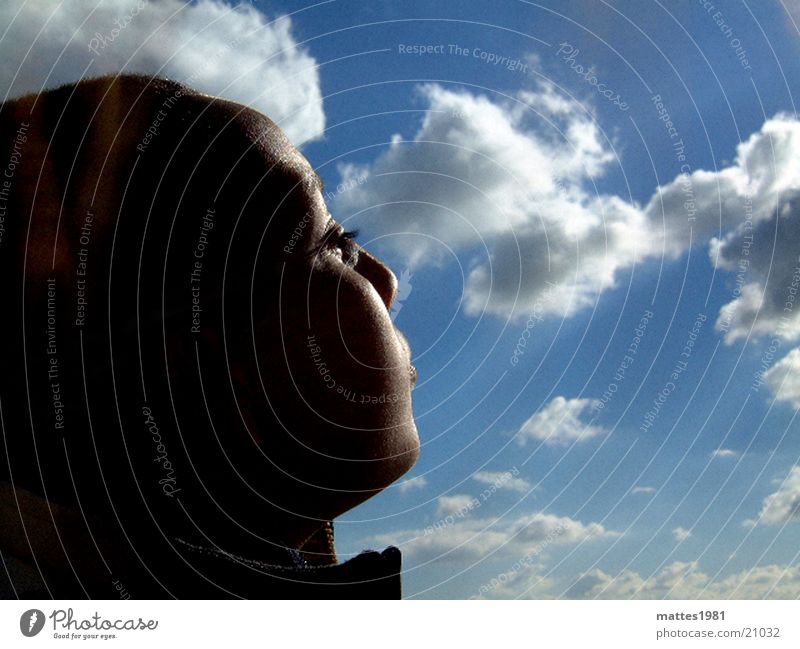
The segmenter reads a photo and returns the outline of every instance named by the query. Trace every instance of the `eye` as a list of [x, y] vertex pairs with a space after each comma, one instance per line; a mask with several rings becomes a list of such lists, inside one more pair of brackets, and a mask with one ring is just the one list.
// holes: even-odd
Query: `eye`
[[341, 254], [342, 260], [348, 266], [353, 267], [357, 264], [359, 251], [359, 246], [355, 240], [358, 235], [358, 231], [347, 231], [342, 228], [340, 233], [335, 237], [334, 250], [335, 254]]
[[358, 255], [360, 247], [355, 241], [359, 231], [347, 231], [340, 225], [336, 224], [332, 221], [327, 234], [324, 236], [322, 245], [320, 247], [320, 252], [327, 252], [339, 256], [344, 264], [350, 267], [354, 267], [358, 261]]

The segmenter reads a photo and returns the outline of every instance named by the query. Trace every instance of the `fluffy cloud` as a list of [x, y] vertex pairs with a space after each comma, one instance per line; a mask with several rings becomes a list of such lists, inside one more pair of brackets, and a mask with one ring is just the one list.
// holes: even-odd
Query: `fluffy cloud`
[[568, 399], [558, 396], [524, 422], [517, 434], [518, 444], [523, 445], [532, 440], [540, 441], [549, 445], [564, 445], [579, 440], [584, 441], [602, 433], [604, 428], [583, 422], [581, 417], [584, 412], [593, 406], [595, 400], [578, 398]]
[[708, 245], [713, 264], [736, 275], [730, 287], [732, 299], [721, 311], [717, 326], [730, 344], [752, 329], [756, 335], [777, 334], [790, 339], [800, 336], [800, 308], [783, 312], [792, 290], [798, 255], [792, 244], [800, 238], [797, 197], [800, 190], [800, 122], [786, 115], [776, 115], [737, 147], [733, 164], [718, 171], [695, 170], [659, 187], [644, 205], [597, 191], [594, 182], [611, 167], [615, 157], [598, 126], [579, 104], [568, 101], [546, 84], [501, 100], [427, 83], [418, 90], [428, 110], [419, 129], [409, 141], [397, 134], [374, 163], [365, 167], [342, 166], [343, 179], [356, 187], [337, 198], [337, 211], [354, 217], [365, 231], [389, 236], [390, 243], [413, 264], [437, 263], [453, 251], [471, 257], [462, 304], [468, 315], [488, 311], [502, 317], [521, 317], [537, 306], [540, 313], [569, 315], [594, 303], [603, 291], [613, 286], [619, 272], [646, 258], [666, 254], [674, 259], [693, 245]]
[[0, 24], [9, 26], [0, 44], [0, 87], [8, 90], [11, 97], [76, 81], [81, 77], [122, 72], [156, 73], [188, 84], [204, 92], [248, 104], [272, 117], [297, 144], [320, 136], [326, 126], [316, 61], [297, 44], [291, 33], [291, 21], [286, 16], [271, 22], [251, 4], [232, 7], [221, 0], [201, 0], [191, 3], [174, 0], [74, 0], [61, 4], [40, 0], [5, 0], [0, 6]]
[[553, 544], [571, 544], [594, 538], [606, 538], [618, 535], [598, 523], [585, 524], [573, 519], [539, 512], [514, 518], [484, 519], [464, 517], [455, 519], [451, 524], [384, 534], [375, 537], [370, 540], [379, 545], [393, 544], [401, 548], [405, 556], [417, 563], [434, 560], [474, 562], [492, 554], [493, 558], [506, 560], [538, 555], [544, 547]]
[[529, 482], [523, 478], [517, 477], [510, 471], [497, 472], [483, 471], [479, 471], [472, 476], [474, 480], [480, 483], [495, 486], [499, 489], [505, 489], [522, 493], [526, 493], [531, 490], [531, 486]]
[[683, 599], [689, 600], [706, 599], [795, 599], [800, 591], [800, 566], [787, 566], [771, 565], [758, 567], [732, 575], [720, 581], [712, 582], [708, 575], [700, 571], [697, 562], [674, 562], [652, 577], [643, 577], [635, 571], [625, 570], [616, 576], [612, 576], [598, 569], [585, 574], [575, 581], [565, 594], [566, 598], [581, 599]]
[[[719, 255], [720, 264], [730, 264], [726, 269], [735, 270], [734, 264], [744, 264], [736, 272], [737, 284], [733, 290], [735, 299], [722, 307], [716, 325], [717, 330], [725, 333], [725, 341], [730, 344], [749, 335], [759, 337], [775, 335], [785, 340], [796, 340], [800, 335], [800, 304], [796, 304], [800, 286], [800, 265], [796, 243], [800, 237], [800, 216], [793, 215], [800, 206], [800, 202], [787, 211], [787, 216], [778, 220], [777, 228], [775, 222], [768, 222], [756, 227], [750, 257], [731, 258], [742, 253], [739, 245], [745, 235], [738, 231], [730, 234], [721, 241], [713, 240], [711, 244], [711, 255]], [[749, 281], [739, 289], [738, 284], [745, 276]]]
[[727, 343], [749, 336], [777, 335], [788, 340], [797, 339], [800, 334], [800, 308], [795, 304], [800, 286], [800, 268], [796, 243], [800, 235], [800, 122], [788, 116], [779, 115], [764, 123], [761, 129], [738, 147], [734, 166], [715, 175], [719, 180], [724, 174], [735, 179], [720, 185], [720, 198], [725, 234], [712, 238], [710, 245], [710, 257], [719, 267], [737, 274], [732, 291], [734, 299], [721, 310], [716, 329], [725, 333]]
[[720, 448], [713, 451], [712, 450], [711, 457], [715, 459], [722, 459], [733, 458], [738, 456], [737, 452], [731, 449]]
[[800, 283], [800, 267], [796, 242], [800, 236], [800, 122], [787, 115], [779, 114], [765, 122], [760, 129], [738, 145], [732, 165], [717, 172], [698, 170], [689, 175], [681, 175], [668, 185], [660, 187], [644, 210], [649, 223], [662, 222], [674, 252], [678, 253], [688, 243], [681, 238], [688, 217], [693, 216], [692, 235], [697, 242], [709, 242], [709, 257], [717, 267], [734, 274], [731, 289], [733, 299], [721, 309], [716, 325], [728, 344], [748, 336], [778, 335], [786, 339], [794, 339], [800, 336], [800, 308], [794, 309], [794, 303]]
[[795, 348], [765, 373], [763, 379], [773, 392], [777, 400], [789, 402], [794, 408], [800, 408], [800, 348]]
[[800, 467], [795, 466], [791, 471], [789, 475], [777, 491], [764, 498], [762, 509], [756, 522], [765, 525], [775, 525], [800, 520]]
[[[541, 310], [548, 313], [571, 313], [594, 302], [598, 293], [614, 284], [616, 270], [631, 265], [650, 238], [645, 236], [645, 219], [639, 210], [614, 196], [592, 195], [583, 189], [614, 160], [595, 121], [577, 104], [567, 102], [546, 85], [534, 92], [522, 91], [513, 100], [496, 101], [461, 90], [451, 90], [429, 83], [418, 90], [429, 109], [420, 128], [410, 142], [398, 135], [370, 167], [342, 166], [343, 181], [355, 188], [339, 196], [336, 207], [341, 214], [358, 213], [357, 222], [365, 231], [392, 235], [394, 246], [414, 264], [438, 262], [448, 249], [481, 251], [467, 278], [463, 305], [469, 314], [487, 309], [501, 316], [526, 311], [550, 285], [553, 293]], [[367, 181], [359, 184], [354, 180], [367, 176]], [[550, 128], [539, 128], [545, 120]]]
[[[749, 257], [751, 269], [755, 264], [761, 271], [767, 271], [765, 260], [773, 241], [774, 219], [777, 207], [784, 218], [790, 217], [796, 210], [793, 202], [800, 187], [800, 121], [781, 113], [765, 122], [760, 129], [738, 145], [733, 164], [716, 172], [700, 170], [680, 175], [671, 182], [658, 188], [644, 209], [648, 222], [666, 227], [668, 241], [674, 252], [681, 252], [686, 246], [687, 222], [691, 223], [694, 242], [711, 242], [712, 261], [729, 271], [738, 270], [740, 257]], [[765, 246], [751, 245], [749, 253], [742, 254], [744, 237], [751, 235]], [[763, 233], [757, 229], [767, 227]]]

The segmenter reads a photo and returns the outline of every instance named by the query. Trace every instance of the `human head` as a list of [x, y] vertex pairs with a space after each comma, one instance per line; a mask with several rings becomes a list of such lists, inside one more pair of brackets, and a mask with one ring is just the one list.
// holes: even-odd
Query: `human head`
[[[94, 80], [5, 104], [0, 112], [4, 146], [11, 150], [20, 124], [28, 124], [12, 192], [3, 243], [4, 300], [17, 307], [2, 325], [9, 365], [2, 378], [4, 418], [15, 430], [8, 444], [14, 483], [65, 507], [79, 506], [125, 541], [136, 556], [145, 545], [167, 565], [173, 535], [201, 536], [226, 550], [300, 544], [321, 525], [378, 492], [414, 465], [419, 445], [411, 408], [412, 374], [407, 346], [394, 330], [388, 311], [397, 286], [391, 271], [347, 237], [329, 217], [315, 171], [272, 121], [253, 110], [161, 80], [127, 76]], [[56, 358], [56, 378], [44, 370]]]

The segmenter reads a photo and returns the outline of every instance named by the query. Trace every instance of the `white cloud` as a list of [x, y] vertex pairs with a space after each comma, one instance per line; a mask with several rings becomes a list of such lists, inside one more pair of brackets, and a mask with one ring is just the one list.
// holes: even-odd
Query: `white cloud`
[[405, 480], [397, 485], [398, 490], [403, 494], [416, 489], [422, 489], [428, 485], [428, 482], [426, 476], [415, 476], [415, 477]]
[[778, 115], [766, 121], [761, 128], [738, 147], [735, 165], [716, 175], [719, 180], [724, 173], [737, 179], [721, 186], [721, 202], [723, 206], [723, 234], [715, 236], [710, 243], [710, 257], [723, 269], [736, 273], [736, 280], [732, 288], [734, 299], [721, 310], [716, 329], [724, 332], [728, 344], [747, 336], [750, 331], [756, 336], [777, 335], [789, 341], [800, 337], [800, 307], [795, 303], [800, 282], [800, 268], [796, 243], [800, 235], [800, 122], [786, 115]]
[[[800, 335], [800, 304], [796, 304], [797, 289], [800, 284], [800, 266], [794, 244], [800, 236], [800, 218], [793, 216], [779, 220], [777, 238], [773, 239], [776, 230], [774, 222], [767, 222], [757, 227], [751, 257], [741, 259], [748, 264], [737, 270], [736, 277], [756, 280], [744, 284], [739, 291], [736, 285], [733, 290], [736, 298], [722, 307], [715, 328], [725, 333], [725, 341], [729, 344], [748, 336], [759, 337], [775, 335], [784, 340], [796, 340]], [[711, 240], [711, 254], [715, 255], [718, 250], [721, 261], [739, 254], [743, 237], [738, 231], [725, 237], [723, 241]]]
[[711, 582], [709, 576], [700, 571], [697, 562], [674, 562], [653, 576], [643, 577], [635, 571], [625, 570], [614, 577], [598, 569], [582, 575], [566, 592], [566, 597], [577, 599], [684, 599], [688, 600], [707, 599], [795, 599], [800, 591], [800, 566], [789, 566], [771, 565], [758, 567], [735, 574], [716, 582]]
[[545, 546], [575, 543], [593, 538], [610, 538], [618, 535], [598, 523], [585, 524], [573, 519], [539, 512], [514, 518], [485, 519], [471, 518], [456, 518], [452, 524], [379, 535], [370, 540], [380, 545], [392, 544], [402, 548], [405, 557], [417, 563], [433, 560], [454, 561], [477, 561], [494, 552], [493, 558], [518, 560], [522, 557], [538, 555]]
[[245, 4], [233, 8], [221, 0], [199, 0], [190, 4], [177, 0], [142, 2], [138, 0], [73, 0], [60, 4], [42, 0], [6, 0], [0, 4], [0, 25], [10, 25], [0, 44], [0, 85], [11, 97], [77, 81], [90, 61], [95, 59], [85, 74], [91, 76], [124, 71], [160, 75], [187, 83], [201, 91], [250, 105], [277, 121], [295, 144], [320, 137], [326, 125], [315, 59], [298, 46], [291, 32], [291, 20], [285, 16], [271, 22], [253, 6]]
[[451, 496], [442, 496], [438, 498], [437, 515], [444, 516], [459, 513], [466, 515], [474, 506], [472, 496], [464, 494], [455, 494]]
[[800, 466], [795, 466], [777, 491], [766, 497], [763, 502], [762, 509], [756, 522], [765, 525], [777, 525], [800, 520]]
[[778, 114], [764, 123], [759, 130], [738, 145], [734, 161], [730, 166], [715, 172], [698, 170], [689, 175], [682, 175], [658, 190], [644, 209], [647, 221], [666, 230], [673, 254], [679, 253], [688, 246], [688, 216], [695, 216], [691, 224], [694, 243], [708, 243], [711, 261], [719, 268], [733, 274], [727, 278], [733, 299], [721, 308], [716, 327], [729, 345], [741, 338], [774, 335], [790, 340], [800, 336], [800, 309], [793, 304], [800, 281], [800, 270], [795, 242], [800, 238], [800, 122], [791, 116]]
[[[614, 166], [614, 154], [599, 127], [577, 102], [570, 101], [545, 84], [501, 100], [427, 83], [418, 92], [429, 110], [416, 133], [408, 141], [398, 134], [371, 166], [342, 166], [344, 181], [364, 175], [369, 179], [338, 198], [336, 209], [345, 217], [352, 215], [366, 233], [388, 235], [388, 242], [412, 264], [438, 263], [453, 251], [468, 253], [469, 266], [462, 306], [469, 315], [487, 311], [502, 317], [522, 317], [538, 303], [540, 312], [566, 316], [593, 304], [602, 292], [614, 286], [617, 274], [639, 261], [665, 253], [674, 259], [692, 245], [708, 245], [713, 263], [739, 277], [724, 274], [734, 298], [722, 309], [716, 326], [730, 344], [753, 328], [755, 335], [778, 334], [790, 339], [800, 336], [800, 308], [794, 309], [780, 324], [798, 255], [792, 243], [800, 238], [798, 210], [800, 191], [800, 121], [779, 113], [738, 145], [733, 164], [718, 171], [694, 170], [658, 187], [643, 207], [623, 197], [596, 192], [594, 181]], [[776, 206], [780, 214], [777, 238], [775, 227]]]
[[650, 494], [655, 493], [656, 490], [655, 487], [649, 486], [637, 486], [632, 489], [632, 494], [641, 494], [639, 493]]
[[775, 395], [776, 400], [789, 402], [794, 408], [800, 408], [800, 348], [793, 348], [785, 357], [764, 373], [763, 379]]
[[691, 537], [691, 532], [683, 527], [678, 527], [674, 529], [673, 528], [672, 533], [674, 537], [677, 542], [682, 542]]
[[650, 238], [641, 211], [614, 196], [588, 194], [584, 189], [615, 160], [597, 125], [578, 103], [570, 103], [544, 84], [535, 91], [521, 91], [513, 99], [493, 101], [484, 96], [427, 83], [418, 90], [429, 111], [410, 142], [398, 135], [370, 167], [342, 166], [343, 183], [366, 174], [369, 179], [339, 196], [335, 209], [345, 217], [358, 212], [358, 225], [367, 232], [390, 234], [392, 245], [414, 265], [440, 262], [449, 249], [474, 251], [477, 256], [467, 279], [463, 305], [469, 314], [487, 309], [497, 315], [520, 314], [536, 302], [548, 283], [555, 285], [554, 294], [542, 311], [569, 314], [592, 303], [599, 292], [613, 285], [617, 269], [631, 265]]
[[674, 562], [652, 577], [644, 578], [638, 573], [626, 569], [614, 577], [597, 568], [580, 576], [565, 593], [567, 598], [576, 599], [660, 599], [668, 596], [679, 599], [691, 599], [707, 582], [707, 576], [697, 571], [697, 563]]
[[472, 476], [474, 480], [480, 483], [494, 486], [498, 489], [505, 489], [522, 493], [525, 493], [531, 490], [531, 484], [526, 480], [519, 477], [515, 477], [511, 471], [496, 472], [484, 471], [479, 471]]
[[530, 417], [521, 427], [517, 435], [518, 443], [522, 446], [530, 440], [541, 441], [549, 445], [559, 445], [568, 444], [577, 440], [585, 441], [603, 432], [604, 428], [583, 422], [581, 418], [584, 411], [592, 407], [596, 401], [582, 398], [566, 399], [561, 396], [557, 396], [541, 409]]
[[552, 598], [555, 583], [553, 579], [543, 575], [543, 566], [536, 563], [527, 563], [517, 569], [513, 569], [499, 574], [480, 586], [478, 592], [478, 599], [512, 599], [520, 596], [531, 599], [545, 599]]
[[718, 458], [721, 459], [733, 458], [739, 456], [738, 452], [731, 449], [719, 448], [712, 451], [711, 456], [714, 459]]

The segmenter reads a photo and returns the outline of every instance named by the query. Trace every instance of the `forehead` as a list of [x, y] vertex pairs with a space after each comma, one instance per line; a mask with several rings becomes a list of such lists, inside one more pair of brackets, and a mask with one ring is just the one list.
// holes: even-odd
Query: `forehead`
[[321, 189], [322, 181], [309, 162], [287, 138], [280, 127], [268, 117], [253, 109], [231, 102], [223, 101], [225, 112], [235, 111], [233, 118], [240, 133], [244, 135], [248, 147], [252, 147], [258, 153], [259, 161], [273, 176], [282, 177], [296, 185], [310, 185], [314, 189]]
[[303, 241], [313, 241], [321, 237], [327, 228], [327, 223], [330, 217], [323, 196], [322, 180], [305, 157], [288, 139], [280, 128], [270, 119], [257, 111], [239, 106], [237, 120], [246, 137], [250, 149], [255, 155], [251, 163], [258, 166], [261, 177], [259, 192], [262, 199], [261, 205], [274, 207], [270, 224], [273, 235], [278, 235], [277, 241], [292, 240], [292, 235], [299, 226], [304, 232]]
[[[324, 233], [330, 217], [322, 195], [321, 180], [305, 157], [288, 139], [278, 125], [266, 116], [240, 104], [214, 98], [213, 117], [216, 129], [224, 128], [222, 147], [226, 150], [226, 162], [223, 167], [230, 163], [230, 175], [227, 182], [230, 186], [229, 198], [236, 204], [241, 200], [247, 202], [243, 213], [253, 235], [261, 239], [261, 232], [267, 230], [265, 245], [270, 249], [273, 245], [282, 251], [286, 246], [292, 250], [291, 259], [299, 259], [302, 244], [319, 239]], [[303, 238], [293, 237], [298, 228], [303, 232]], [[214, 166], [219, 169], [219, 159]]]

